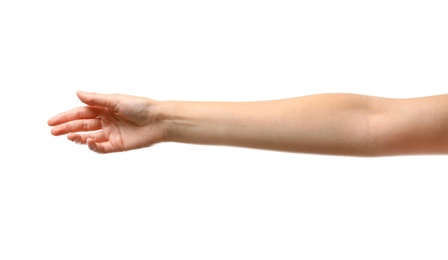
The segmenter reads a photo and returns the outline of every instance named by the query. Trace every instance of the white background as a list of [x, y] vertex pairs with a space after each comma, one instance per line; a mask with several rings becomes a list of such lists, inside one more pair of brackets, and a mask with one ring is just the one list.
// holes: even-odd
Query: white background
[[200, 146], [170, 143], [120, 154], [98, 155], [61, 137], [52, 137], [46, 121], [55, 114], [82, 105], [75, 95], [75, 90], [141, 95], [160, 100], [211, 100], [244, 101], [274, 99], [329, 92], [345, 92], [392, 97], [413, 97], [446, 93], [448, 84], [448, 7], [444, 1], [245, 1], [30, 1], [2, 0], [0, 4], [1, 163], [0, 168], [0, 259], [363, 259], [448, 259], [448, 169], [446, 156], [417, 156], [378, 158], [359, 158], [296, 154], [226, 147]]

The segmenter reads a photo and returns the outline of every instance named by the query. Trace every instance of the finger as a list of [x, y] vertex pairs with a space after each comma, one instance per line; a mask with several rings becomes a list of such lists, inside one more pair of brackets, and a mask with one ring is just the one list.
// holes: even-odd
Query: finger
[[80, 120], [73, 121], [56, 126], [51, 129], [51, 133], [56, 136], [75, 132], [83, 132], [100, 130], [102, 127], [101, 121], [98, 117], [94, 119], [90, 119]]
[[96, 142], [92, 139], [90, 138], [86, 141], [90, 150], [94, 151], [94, 152], [102, 154], [107, 153], [118, 152], [112, 144], [108, 142]]
[[70, 121], [82, 119], [86, 119], [95, 118], [99, 116], [100, 110], [99, 108], [84, 106], [85, 107], [81, 107], [75, 108], [70, 110], [59, 114], [53, 117], [48, 120], [48, 125], [50, 126], [54, 126], [62, 124]]
[[84, 134], [71, 133], [67, 135], [67, 138], [72, 141], [79, 144], [85, 144], [87, 143], [87, 139], [91, 139], [95, 142], [106, 142], [107, 140], [107, 138], [103, 131], [99, 131], [94, 133]]
[[103, 149], [101, 149], [101, 152], [98, 145], [93, 139], [89, 138], [88, 137], [87, 142], [88, 148], [93, 151], [98, 153], [102, 153]]
[[107, 108], [114, 109], [116, 106], [121, 100], [117, 94], [104, 94], [85, 92], [81, 91], [77, 91], [77, 95], [80, 100], [84, 103], [91, 106], [105, 107]]

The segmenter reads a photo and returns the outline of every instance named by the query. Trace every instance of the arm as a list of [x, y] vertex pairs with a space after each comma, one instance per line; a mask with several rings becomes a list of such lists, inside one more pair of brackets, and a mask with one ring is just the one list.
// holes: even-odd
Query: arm
[[164, 104], [168, 140], [177, 142], [236, 146], [305, 153], [364, 156], [375, 156], [417, 154], [439, 154], [448, 153], [448, 95], [408, 99], [392, 99], [350, 94], [321, 94], [288, 99], [258, 102], [168, 102]]
[[344, 94], [324, 94], [287, 99], [257, 102], [167, 102], [165, 107], [169, 140], [177, 142], [219, 145], [226, 145], [285, 151], [308, 153], [331, 154], [360, 154], [369, 149], [368, 138], [368, 113], [370, 113], [370, 98], [363, 96], [359, 96]]
[[[319, 94], [288, 99], [256, 102], [209, 102], [157, 101], [145, 98], [122, 95], [108, 95], [79, 92], [78, 97], [89, 106], [74, 109], [56, 116], [49, 120], [54, 135], [68, 134], [70, 140], [87, 145], [96, 152], [107, 153], [147, 147], [155, 143], [167, 141], [199, 144], [235, 146], [304, 153], [326, 154], [360, 156], [376, 156], [410, 154], [437, 154], [448, 153], [448, 95], [444, 95], [409, 99], [392, 99], [352, 94]], [[80, 134], [74, 132], [99, 130], [99, 132]]]

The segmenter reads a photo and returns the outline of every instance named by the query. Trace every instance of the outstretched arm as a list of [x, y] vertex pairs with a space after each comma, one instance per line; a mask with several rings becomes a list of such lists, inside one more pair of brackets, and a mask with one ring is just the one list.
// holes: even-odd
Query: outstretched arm
[[[210, 102], [156, 101], [148, 99], [123, 95], [107, 95], [79, 92], [78, 97], [89, 106], [69, 111], [50, 119], [49, 124], [54, 126], [52, 133], [56, 135], [67, 134], [70, 140], [88, 144], [92, 150], [102, 153], [121, 151], [145, 147], [158, 142], [168, 141], [185, 143], [234, 146], [304, 153], [362, 156], [377, 156], [415, 154], [441, 154], [448, 153], [448, 95], [444, 95], [407, 99], [392, 99], [352, 94], [319, 94], [288, 99], [254, 102]], [[88, 115], [79, 116], [80, 111], [100, 110], [100, 113], [92, 112]], [[85, 130], [100, 130], [96, 133], [80, 134], [74, 133]], [[87, 127], [87, 122], [96, 122], [94, 127]]]

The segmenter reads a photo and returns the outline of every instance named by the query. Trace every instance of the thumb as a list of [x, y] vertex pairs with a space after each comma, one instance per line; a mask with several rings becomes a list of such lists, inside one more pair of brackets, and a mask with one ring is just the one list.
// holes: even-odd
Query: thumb
[[88, 92], [81, 91], [77, 91], [77, 95], [80, 100], [84, 103], [91, 106], [96, 106], [101, 107], [112, 108], [112, 109], [120, 102], [120, 98], [115, 94], [103, 94]]

